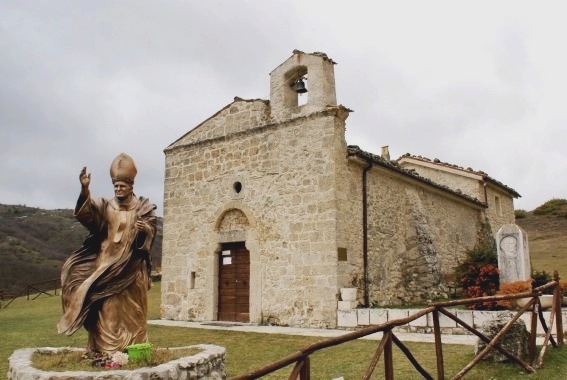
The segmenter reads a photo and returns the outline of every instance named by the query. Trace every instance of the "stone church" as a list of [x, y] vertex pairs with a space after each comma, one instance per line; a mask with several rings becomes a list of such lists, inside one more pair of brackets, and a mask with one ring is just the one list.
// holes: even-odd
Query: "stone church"
[[[162, 277], [162, 319], [204, 321], [231, 321], [296, 326], [335, 327], [340, 288], [355, 286], [359, 305], [366, 306], [422, 302], [444, 295], [447, 290], [445, 280], [467, 249], [472, 247], [491, 230], [495, 232], [504, 224], [514, 222], [513, 199], [520, 196], [516, 191], [481, 172], [409, 154], [395, 160], [390, 159], [387, 146], [377, 155], [346, 144], [345, 137], [346, 120], [351, 111], [336, 101], [333, 60], [325, 54], [294, 51], [292, 56], [270, 73], [270, 100], [238, 98], [181, 137], [166, 148]], [[304, 78], [308, 78], [309, 89], [304, 88]], [[299, 104], [299, 92], [306, 103]]]

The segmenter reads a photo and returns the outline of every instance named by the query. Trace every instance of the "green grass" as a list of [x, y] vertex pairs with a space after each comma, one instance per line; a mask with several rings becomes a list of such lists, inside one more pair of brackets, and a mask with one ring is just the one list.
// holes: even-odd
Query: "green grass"
[[[37, 352], [32, 355], [32, 365], [36, 368], [45, 371], [106, 371], [107, 368], [97, 366], [93, 367], [92, 358], [84, 358], [85, 351], [61, 351], [63, 352], [45, 354]], [[119, 369], [132, 370], [150, 366], [151, 367], [166, 363], [186, 356], [191, 356], [203, 351], [202, 349], [195, 347], [191, 347], [177, 350], [160, 349], [152, 348], [150, 358], [130, 359], [128, 363]]]
[[[205, 343], [216, 344], [227, 348], [227, 360], [226, 365], [228, 378], [248, 372], [289, 355], [305, 345], [321, 340], [324, 338], [250, 333], [227, 330], [211, 330], [188, 328], [156, 326], [150, 325], [149, 330], [150, 342], [156, 347], [174, 347]], [[86, 334], [82, 329], [70, 338], [56, 333], [56, 323], [61, 313], [60, 298], [43, 296], [33, 301], [18, 299], [7, 308], [0, 311], [0, 379], [5, 379], [8, 368], [8, 359], [14, 350], [19, 348], [48, 346], [55, 347], [84, 347], [86, 342]], [[320, 351], [312, 356], [312, 379], [332, 379], [343, 375], [347, 379], [361, 378], [372, 356], [378, 345], [376, 341], [358, 340]], [[567, 349], [563, 348], [556, 349], [549, 348], [544, 367], [535, 374], [526, 376], [517, 365], [482, 364], [476, 367], [467, 375], [465, 379], [567, 379]], [[450, 345], [443, 345], [446, 378], [450, 378], [474, 358], [472, 346]], [[422, 365], [435, 377], [435, 350], [433, 344], [409, 343], [406, 344]], [[421, 378], [398, 349], [394, 347], [394, 366], [397, 379], [417, 379]], [[157, 319], [159, 315], [160, 284], [156, 283], [150, 294], [150, 319]], [[283, 379], [288, 377], [291, 371], [289, 367], [265, 378], [274, 379]], [[376, 378], [383, 378], [383, 362], [380, 362], [375, 372]]]

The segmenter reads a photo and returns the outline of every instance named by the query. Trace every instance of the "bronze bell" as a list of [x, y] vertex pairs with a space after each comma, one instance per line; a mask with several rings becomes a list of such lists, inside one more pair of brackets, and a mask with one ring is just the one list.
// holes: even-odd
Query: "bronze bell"
[[302, 77], [295, 82], [293, 86], [296, 93], [302, 94], [307, 92], [307, 89], [305, 88], [305, 84]]

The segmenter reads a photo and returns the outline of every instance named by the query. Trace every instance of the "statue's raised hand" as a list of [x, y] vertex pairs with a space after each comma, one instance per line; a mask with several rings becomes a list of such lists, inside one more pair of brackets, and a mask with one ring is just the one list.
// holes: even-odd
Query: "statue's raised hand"
[[90, 183], [91, 173], [88, 173], [87, 175], [87, 168], [85, 167], [84, 166], [80, 174], [80, 181], [83, 188], [88, 188]]

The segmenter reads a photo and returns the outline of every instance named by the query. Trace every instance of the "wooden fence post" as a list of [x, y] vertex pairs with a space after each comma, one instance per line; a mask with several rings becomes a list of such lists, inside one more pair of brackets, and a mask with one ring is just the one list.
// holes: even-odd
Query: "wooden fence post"
[[530, 365], [533, 365], [535, 360], [537, 347], [536, 346], [537, 327], [538, 311], [539, 303], [535, 302], [532, 307], [531, 314], [530, 338], [529, 345], [529, 361]]
[[562, 317], [562, 307], [561, 309], [562, 301], [562, 296], [561, 289], [559, 283], [560, 279], [557, 269], [554, 272], [554, 281], [557, 281], [557, 285], [554, 291], [554, 299], [555, 305], [556, 319], [555, 317], [556, 322], [557, 344], [562, 346], [564, 343], [563, 322]]
[[439, 312], [437, 308], [432, 312], [432, 314], [434, 325], [434, 333], [436, 354], [437, 364], [437, 378], [440, 380], [444, 380], [444, 371], [443, 356], [442, 347], [441, 334], [439, 320]]
[[386, 380], [393, 380], [394, 378], [393, 358], [392, 345], [392, 335], [391, 330], [387, 337], [382, 337], [386, 339], [384, 350], [384, 356], [385, 372], [385, 376]]

